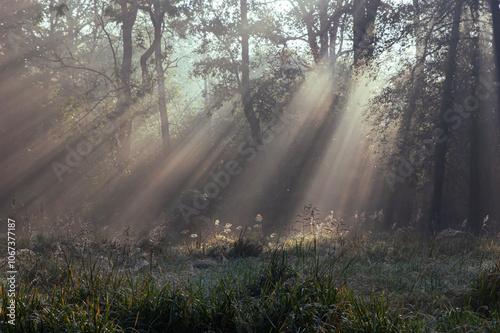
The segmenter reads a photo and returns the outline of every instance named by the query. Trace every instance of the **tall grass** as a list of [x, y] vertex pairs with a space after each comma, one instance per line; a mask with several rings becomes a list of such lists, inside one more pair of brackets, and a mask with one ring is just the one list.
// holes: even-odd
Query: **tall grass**
[[423, 240], [418, 238], [380, 236], [368, 238], [358, 234], [353, 239], [344, 233], [318, 234], [311, 231], [270, 244], [263, 239], [227, 238], [208, 241], [200, 246], [185, 245], [173, 249], [146, 242], [130, 242], [124, 244], [87, 237], [84, 246], [79, 238], [38, 236], [36, 241], [20, 240], [17, 261], [19, 274], [16, 295], [16, 326], [7, 323], [7, 284], [4, 278], [0, 283], [0, 332], [434, 332], [489, 332], [500, 331], [499, 244], [495, 239], [460, 238]]

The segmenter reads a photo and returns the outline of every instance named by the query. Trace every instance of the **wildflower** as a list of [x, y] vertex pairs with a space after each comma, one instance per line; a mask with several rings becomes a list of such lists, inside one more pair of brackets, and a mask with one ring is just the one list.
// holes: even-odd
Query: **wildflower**
[[260, 226], [262, 225], [257, 224], [256, 223], [253, 227], [257, 229], [262, 227]]
[[229, 229], [230, 228], [232, 227], [232, 224], [228, 223], [226, 223], [225, 228]]
[[240, 226], [239, 226], [235, 229], [238, 230], [240, 230], [244, 227]]
[[196, 238], [199, 236], [196, 234], [191, 234], [190, 238], [191, 237], [192, 238]]
[[483, 223], [482, 228], [485, 228], [487, 225], [487, 223], [489, 219], [489, 215], [485, 215], [487, 216], [483, 219]]
[[257, 214], [256, 218], [255, 216], [255, 221], [260, 222], [264, 219], [263, 218], [261, 214]]
[[269, 236], [272, 238], [276, 237], [276, 233], [273, 233]]
[[217, 219], [216, 221], [215, 219], [215, 226], [217, 226], [218, 227], [220, 223], [221, 222]]

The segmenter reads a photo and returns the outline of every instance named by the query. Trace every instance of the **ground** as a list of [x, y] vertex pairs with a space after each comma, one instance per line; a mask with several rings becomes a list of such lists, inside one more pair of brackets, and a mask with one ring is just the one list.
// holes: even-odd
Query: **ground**
[[[217, 234], [202, 242], [191, 241], [173, 246], [162, 239], [119, 242], [104, 238], [43, 236], [18, 241], [16, 262], [19, 272], [16, 293], [16, 326], [8, 325], [6, 314], [8, 299], [6, 278], [1, 281], [2, 317], [1, 332], [291, 332], [500, 332], [500, 240], [494, 237], [480, 238], [464, 233], [426, 238], [409, 230], [395, 234], [325, 233], [320, 235], [300, 234], [279, 239], [264, 236], [232, 238], [228, 235]], [[6, 259], [0, 263], [6, 271]]]

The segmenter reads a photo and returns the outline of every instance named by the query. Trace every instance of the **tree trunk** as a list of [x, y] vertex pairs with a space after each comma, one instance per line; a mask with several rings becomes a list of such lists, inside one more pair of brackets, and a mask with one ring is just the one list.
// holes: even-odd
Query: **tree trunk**
[[492, 16], [493, 32], [494, 42], [494, 46], [496, 65], [496, 69], [498, 77], [500, 77], [500, 66], [499, 68], [500, 60], [500, 6], [500, 0], [490, 0], [490, 4]]
[[[416, 41], [416, 63], [412, 73], [412, 89], [409, 96], [408, 105], [403, 114], [401, 124], [398, 131], [397, 138], [399, 141], [395, 155], [396, 157], [407, 156], [411, 148], [409, 142], [413, 135], [411, 131], [411, 126], [417, 107], [417, 100], [421, 93], [424, 82], [424, 63], [425, 59], [424, 48], [424, 42], [420, 35], [421, 30], [419, 15], [419, 5], [418, 0], [413, 0], [413, 5], [416, 12], [414, 23], [416, 27], [415, 37]], [[389, 230], [395, 222], [400, 226], [404, 225], [410, 222], [412, 209], [412, 205], [415, 194], [416, 179], [411, 177], [394, 189], [391, 195], [385, 210], [384, 225], [384, 229]]]
[[[494, 46], [495, 62], [496, 74], [495, 72], [496, 77], [495, 81], [500, 81], [500, 6], [500, 0], [490, 0], [490, 4], [492, 16], [493, 32]], [[500, 98], [500, 85], [497, 89], [496, 104], [497, 113], [498, 129], [500, 132], [500, 104], [499, 106]]]
[[154, 37], [153, 41], [148, 49], [143, 54], [140, 59], [141, 70], [142, 74], [143, 88], [147, 90], [150, 88], [151, 78], [148, 71], [147, 61], [155, 51], [159, 48], [161, 49], [160, 44], [161, 43], [163, 18], [164, 18], [164, 12], [161, 11], [160, 5], [158, 0], [155, 0], [154, 4], [155, 8], [154, 11], [150, 6], [145, 9], [149, 12], [150, 18], [154, 28]]
[[131, 84], [132, 62], [133, 51], [132, 32], [135, 22], [137, 14], [137, 6], [128, 6], [126, 1], [120, 3], [123, 17], [122, 31], [123, 47], [123, 55], [120, 76], [122, 86], [118, 97], [117, 114], [121, 121], [118, 127], [117, 139], [118, 141], [118, 152], [117, 161], [120, 168], [125, 169], [130, 155], [132, 124], [130, 117], [131, 97]]
[[154, 39], [150, 46], [140, 58], [143, 85], [144, 89], [149, 89], [151, 81], [147, 65], [147, 61], [154, 52], [155, 56], [155, 65], [157, 80], [158, 106], [160, 118], [160, 124], [162, 143], [162, 154], [165, 158], [171, 151], [171, 140], [169, 130], [169, 122], [166, 101], [165, 78], [165, 71], [163, 67], [162, 46], [162, 32], [165, 12], [162, 9], [159, 0], [155, 0], [153, 3], [153, 8], [146, 6], [144, 10], [148, 12], [154, 28]]
[[162, 144], [162, 148], [163, 156], [165, 157], [170, 153], [172, 148], [171, 144], [171, 140], [169, 130], [169, 122], [167, 109], [166, 104], [166, 100], [165, 81], [164, 77], [165, 73], [162, 62], [162, 57], [161, 53], [162, 47], [161, 39], [158, 46], [155, 51], [156, 71], [158, 79], [158, 100], [160, 119], [161, 128]]
[[469, 186], [469, 221], [471, 230], [476, 234], [479, 234], [482, 224], [482, 218], [481, 199], [482, 195], [481, 191], [480, 160], [481, 162], [480, 149], [480, 142], [479, 119], [478, 114], [471, 114], [470, 145], [470, 163]]
[[[500, 81], [500, 6], [500, 0], [490, 0], [490, 8], [492, 17], [494, 48], [495, 63], [496, 73], [494, 73], [494, 81]], [[496, 110], [497, 122], [497, 133], [500, 133], [500, 85], [498, 85], [496, 91], [496, 95], [493, 99]], [[495, 208], [491, 210], [491, 214], [497, 214], [497, 217], [500, 216], [500, 210], [496, 201], [494, 198], [495, 194], [493, 192], [489, 198], [488, 203], [489, 201], [488, 208]], [[494, 183], [498, 180], [494, 179], [492, 183]]]
[[[462, 10], [463, 0], [458, 0], [454, 6], [452, 28], [445, 68], [445, 78], [443, 86], [443, 95], [439, 117], [439, 127], [442, 131], [443, 137], [448, 135], [449, 127], [449, 123], [443, 119], [443, 115], [447, 110], [452, 108], [453, 104], [453, 79], [456, 68], [456, 58], [459, 40], [460, 25]], [[431, 227], [435, 230], [440, 230], [443, 225], [444, 219], [442, 203], [443, 189], [445, 173], [447, 146], [447, 140], [436, 145], [435, 154], [434, 177], [434, 182], [431, 209], [431, 218], [434, 225]]]
[[249, 73], [250, 75], [249, 62], [249, 37], [247, 11], [247, 0], [240, 0], [241, 14], [241, 26], [242, 30], [241, 34], [242, 52], [242, 68], [241, 91], [242, 102], [245, 114], [250, 126], [253, 139], [257, 144], [262, 144], [262, 137], [259, 120], [256, 116], [253, 108], [253, 104], [251, 99], [250, 82]]
[[337, 36], [339, 26], [338, 22], [333, 22], [330, 27], [329, 32], [330, 43], [329, 48], [330, 55], [329, 57], [332, 70], [335, 71], [335, 67], [337, 58], [336, 50]]
[[329, 53], [328, 55], [329, 47], [329, 40], [328, 35], [330, 26], [328, 12], [328, 0], [320, 0], [318, 6], [319, 11], [320, 29], [319, 33], [320, 45], [320, 55], [322, 60], [324, 61], [329, 58]]
[[354, 67], [359, 68], [367, 63], [373, 55], [375, 48], [374, 29], [374, 25], [377, 11], [380, 4], [381, 0], [353, 0], [353, 38], [354, 60]]
[[[470, 152], [469, 187], [469, 220], [471, 231], [479, 235], [482, 225], [483, 203], [481, 180], [482, 152], [480, 141], [480, 109], [471, 113], [470, 130]], [[473, 47], [472, 54], [472, 73], [471, 71], [472, 93], [473, 93], [478, 83], [479, 71], [480, 46], [478, 37], [474, 37], [471, 42]], [[479, 13], [477, 9], [472, 12], [474, 26], [478, 28], [478, 23]], [[470, 8], [479, 8], [478, 0]]]

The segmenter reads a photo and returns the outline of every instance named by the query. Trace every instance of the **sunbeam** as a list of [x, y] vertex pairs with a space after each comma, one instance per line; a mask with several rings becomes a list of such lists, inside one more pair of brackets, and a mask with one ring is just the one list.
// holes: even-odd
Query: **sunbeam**
[[307, 190], [306, 200], [300, 204], [310, 203], [316, 205], [326, 212], [333, 210], [340, 216], [351, 214], [360, 207], [365, 207], [371, 191], [373, 171], [374, 166], [366, 137], [369, 130], [364, 120], [364, 115], [369, 101], [372, 96], [370, 91], [380, 83], [370, 80], [369, 75], [363, 75], [352, 79], [350, 93], [346, 107], [337, 125], [331, 129], [325, 141], [328, 142], [321, 153], [320, 160], [316, 169], [310, 171], [313, 175]]

